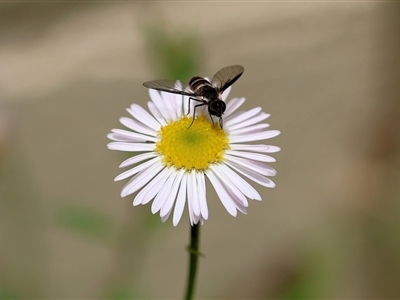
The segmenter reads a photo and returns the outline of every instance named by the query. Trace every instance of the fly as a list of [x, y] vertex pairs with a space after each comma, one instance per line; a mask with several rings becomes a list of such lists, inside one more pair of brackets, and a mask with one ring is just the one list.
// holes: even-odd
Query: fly
[[196, 76], [191, 79], [188, 84], [181, 84], [181, 88], [177, 84], [175, 80], [156, 80], [143, 83], [144, 86], [148, 88], [182, 95], [189, 96], [189, 106], [188, 115], [190, 112], [190, 100], [201, 102], [194, 106], [194, 110], [193, 119], [189, 127], [191, 127], [195, 119], [195, 114], [196, 108], [206, 105], [211, 119], [214, 125], [213, 116], [219, 117], [219, 124], [222, 129], [223, 127], [223, 123], [222, 116], [226, 109], [226, 105], [221, 97], [223, 92], [237, 80], [244, 73], [244, 68], [239, 65], [235, 65], [226, 67], [220, 70], [212, 77], [211, 82], [202, 77]]

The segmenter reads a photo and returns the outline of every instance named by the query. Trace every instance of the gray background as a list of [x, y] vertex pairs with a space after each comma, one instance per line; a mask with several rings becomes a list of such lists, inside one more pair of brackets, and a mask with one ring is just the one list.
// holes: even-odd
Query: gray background
[[[175, 35], [193, 33], [201, 39], [202, 49], [201, 76], [211, 76], [223, 66], [238, 64], [245, 66], [245, 73], [232, 89], [231, 96], [246, 97], [245, 109], [260, 106], [270, 115], [271, 129], [279, 129], [282, 135], [267, 142], [282, 148], [273, 165], [278, 171], [275, 190], [256, 186], [263, 198], [263, 202], [251, 202], [246, 216], [231, 217], [224, 209], [210, 186], [208, 190], [209, 219], [202, 228], [201, 250], [206, 256], [200, 260], [197, 298], [279, 298], [293, 290], [293, 286], [305, 286], [304, 298], [399, 298], [400, 292], [397, 282], [400, 274], [399, 249], [399, 86], [399, 3], [357, 2], [181, 2], [32, 3], [1, 3], [0, 10], [0, 281], [0, 287], [23, 298], [105, 298], [113, 287], [134, 286], [136, 298], [180, 298], [184, 290], [189, 229], [187, 212], [175, 229], [170, 220], [155, 230], [145, 229], [151, 206], [132, 207], [132, 197], [120, 199], [121, 182], [114, 184], [113, 179], [120, 171], [117, 167], [124, 157], [121, 153], [108, 151], [106, 135], [112, 128], [121, 128], [117, 118], [128, 115], [124, 109], [134, 102], [145, 106], [149, 96], [141, 83], [158, 77], [148, 57], [143, 31], [148, 24], [159, 24]], [[108, 238], [99, 240], [60, 226], [57, 221], [59, 212], [65, 206], [82, 207], [105, 217], [112, 224]], [[156, 215], [153, 223], [160, 223]]]

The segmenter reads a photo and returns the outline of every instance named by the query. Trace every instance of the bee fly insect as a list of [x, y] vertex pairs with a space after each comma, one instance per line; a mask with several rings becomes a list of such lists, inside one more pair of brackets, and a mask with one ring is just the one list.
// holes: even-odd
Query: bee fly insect
[[211, 82], [202, 77], [196, 76], [191, 79], [188, 84], [181, 84], [181, 88], [176, 85], [176, 81], [170, 80], [156, 80], [143, 83], [144, 86], [148, 88], [182, 95], [189, 96], [189, 104], [188, 115], [190, 112], [190, 101], [196, 101], [200, 103], [194, 106], [193, 119], [189, 127], [190, 128], [195, 120], [196, 108], [206, 105], [211, 119], [214, 125], [213, 115], [219, 118], [219, 124], [222, 130], [223, 126], [223, 121], [222, 116], [226, 109], [226, 105], [222, 98], [222, 93], [236, 81], [244, 72], [244, 68], [239, 65], [235, 65], [226, 67], [220, 70], [212, 77]]

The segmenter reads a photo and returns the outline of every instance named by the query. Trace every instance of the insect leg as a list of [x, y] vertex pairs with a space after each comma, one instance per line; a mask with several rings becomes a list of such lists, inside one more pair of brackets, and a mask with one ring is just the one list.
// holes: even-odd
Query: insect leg
[[[223, 129], [223, 120], [221, 116], [219, 119], [219, 124], [221, 129]], [[209, 113], [211, 121], [212, 121], [213, 127], [215, 125], [214, 122], [213, 118], [211, 114], [212, 113]]]
[[[193, 118], [191, 123], [189, 127], [188, 126], [188, 130], [192, 125], [195, 119], [195, 111], [197, 107], [203, 106], [207, 104], [207, 102], [203, 101], [205, 102], [201, 101], [202, 102], [204, 103], [196, 105], [195, 104], [194, 109]], [[200, 100], [196, 99], [194, 99], [198, 101]]]
[[219, 124], [221, 129], [223, 129], [223, 120], [221, 116], [219, 119]]
[[190, 100], [194, 100], [199, 102], [203, 102], [203, 101], [193, 97], [189, 97], [188, 102], [188, 111], [187, 116], [190, 112]]
[[209, 111], [209, 115], [213, 125], [214, 127], [214, 121], [212, 116], [210, 112]]

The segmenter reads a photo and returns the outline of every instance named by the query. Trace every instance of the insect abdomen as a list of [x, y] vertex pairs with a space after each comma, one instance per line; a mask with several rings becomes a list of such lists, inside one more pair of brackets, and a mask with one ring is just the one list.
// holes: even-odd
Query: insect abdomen
[[204, 86], [208, 86], [211, 84], [208, 81], [201, 77], [196, 76], [191, 79], [189, 83], [190, 88], [196, 93], [199, 90]]

